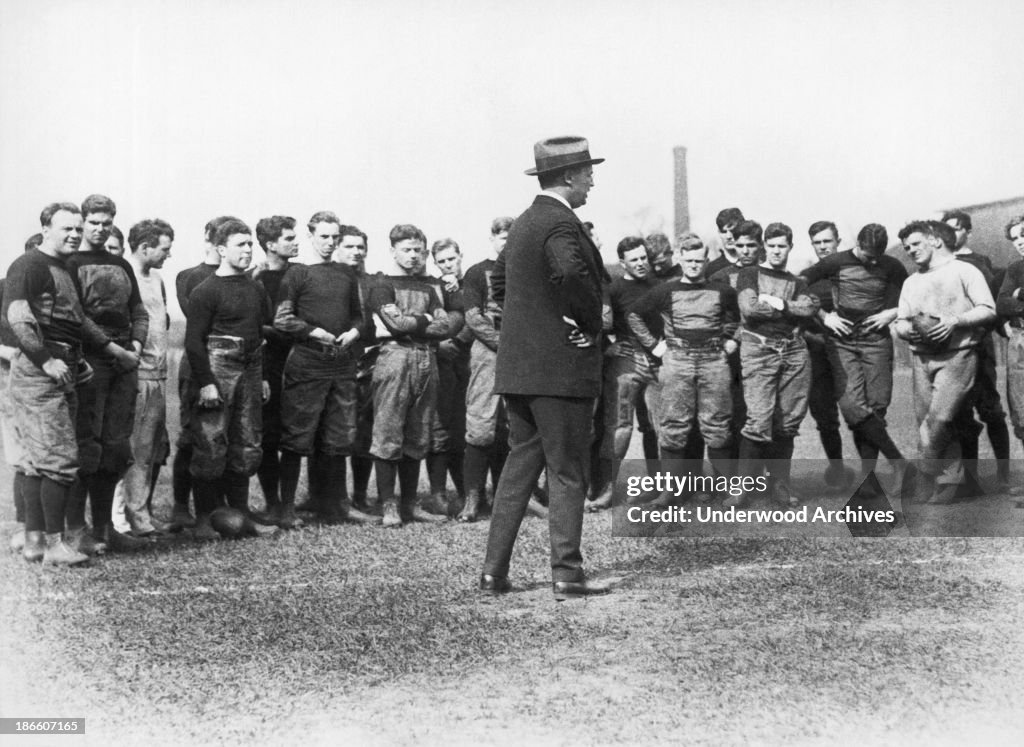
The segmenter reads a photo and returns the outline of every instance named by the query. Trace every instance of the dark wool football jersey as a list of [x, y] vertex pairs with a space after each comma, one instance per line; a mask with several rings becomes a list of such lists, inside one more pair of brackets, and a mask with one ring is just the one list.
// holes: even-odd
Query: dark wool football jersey
[[855, 323], [886, 309], [896, 308], [902, 286], [907, 277], [907, 271], [898, 260], [887, 255], [880, 256], [876, 264], [864, 264], [855, 254], [853, 250], [847, 250], [827, 257], [802, 272], [801, 276], [814, 288], [819, 288], [822, 281], [829, 281], [831, 307], [845, 319]]
[[263, 325], [271, 323], [272, 315], [270, 300], [261, 284], [244, 275], [221, 276], [213, 275], [195, 287], [189, 298], [190, 311], [186, 326], [185, 347], [193, 377], [203, 386], [216, 382], [211, 370], [206, 344], [209, 335], [239, 338], [247, 350], [255, 350], [261, 342]]
[[[744, 328], [754, 333], [768, 337], [781, 337], [792, 336], [819, 309], [818, 300], [809, 295], [807, 281], [802, 277], [798, 277], [787, 271], [768, 268], [761, 266], [751, 266], [741, 269], [737, 276], [738, 303]], [[759, 298], [763, 293], [783, 301], [783, 310], [778, 310]]]
[[734, 337], [739, 321], [739, 312], [736, 292], [726, 283], [704, 280], [693, 284], [682, 280], [674, 280], [656, 286], [634, 302], [627, 313], [628, 322], [632, 333], [641, 344], [650, 351], [657, 344], [659, 337], [651, 328], [650, 321], [659, 321], [665, 340], [678, 340], [693, 344], [703, 344], [716, 339]]
[[176, 297], [183, 314], [187, 319], [189, 313], [189, 298], [193, 290], [202, 282], [214, 274], [218, 268], [219, 264], [202, 263], [194, 267], [181, 271], [176, 277], [175, 283]]
[[76, 346], [86, 343], [98, 348], [105, 346], [110, 339], [85, 314], [82, 308], [78, 288], [64, 262], [37, 249], [33, 249], [18, 257], [11, 265], [5, 280], [2, 313], [19, 348], [36, 365], [41, 367], [51, 357], [44, 346], [47, 341], [58, 342]]
[[[92, 320], [109, 336], [123, 345], [132, 340], [144, 344], [147, 336], [149, 319], [140, 295], [138, 284], [131, 266], [124, 258], [111, 254], [101, 247], [77, 252], [66, 259], [66, 266], [78, 284], [83, 311]], [[93, 352], [97, 352], [94, 346], [86, 345]]]
[[277, 299], [274, 327], [296, 339], [306, 339], [314, 329], [321, 328], [336, 337], [354, 327], [360, 330], [360, 337], [364, 336], [364, 322], [359, 279], [352, 267], [334, 262], [325, 262], [312, 265], [296, 265], [284, 276]]
[[371, 291], [370, 308], [383, 325], [383, 329], [377, 329], [378, 338], [389, 337], [398, 340], [417, 342], [444, 339], [451, 335], [455, 326], [445, 307], [446, 295], [437, 279], [420, 276], [386, 275], [380, 277]]

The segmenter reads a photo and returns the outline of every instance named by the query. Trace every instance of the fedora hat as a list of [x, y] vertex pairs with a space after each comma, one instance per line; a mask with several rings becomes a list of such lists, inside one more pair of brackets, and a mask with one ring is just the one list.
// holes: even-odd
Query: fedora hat
[[562, 170], [568, 168], [601, 163], [606, 159], [600, 158], [591, 158], [589, 151], [589, 144], [585, 138], [573, 136], [562, 136], [539, 141], [534, 146], [535, 167], [527, 170], [523, 173], [532, 176]]

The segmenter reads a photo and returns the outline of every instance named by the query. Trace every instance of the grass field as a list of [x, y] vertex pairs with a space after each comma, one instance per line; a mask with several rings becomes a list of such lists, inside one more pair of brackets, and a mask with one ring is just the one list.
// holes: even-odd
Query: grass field
[[[546, 523], [527, 519], [512, 565], [517, 592], [494, 600], [474, 594], [488, 525], [412, 526], [396, 531], [351, 526], [316, 527], [258, 540], [201, 544], [183, 540], [141, 555], [103, 557], [84, 570], [44, 571], [6, 553], [0, 559], [0, 717], [86, 717], [87, 736], [52, 739], [54, 743], [283, 744], [609, 744], [1021, 744], [1024, 736], [1024, 539], [645, 539], [612, 537], [609, 513], [587, 516], [583, 546], [590, 570], [616, 587], [610, 596], [556, 605], [550, 595]], [[913, 444], [908, 377], [899, 375], [892, 419], [899, 443]], [[816, 448], [813, 424], [806, 423], [796, 456], [811, 456]], [[4, 500], [0, 514], [10, 529], [11, 506]]]

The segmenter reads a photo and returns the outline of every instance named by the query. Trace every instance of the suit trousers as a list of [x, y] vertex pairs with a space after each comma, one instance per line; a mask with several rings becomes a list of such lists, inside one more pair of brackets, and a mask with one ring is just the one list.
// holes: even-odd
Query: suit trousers
[[588, 470], [590, 437], [595, 402], [594, 398], [573, 398], [530, 395], [507, 395], [510, 451], [495, 494], [483, 573], [501, 577], [507, 577], [513, 549], [532, 491], [542, 471], [547, 467], [549, 480], [549, 528], [553, 581], [578, 581], [584, 578], [580, 545], [582, 532], [586, 477]]

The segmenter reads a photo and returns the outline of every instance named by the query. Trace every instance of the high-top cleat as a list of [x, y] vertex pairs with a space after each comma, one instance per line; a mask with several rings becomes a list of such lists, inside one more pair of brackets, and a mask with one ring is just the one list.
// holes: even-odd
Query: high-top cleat
[[133, 536], [129, 534], [119, 532], [110, 524], [109, 524], [101, 528], [94, 530], [94, 539], [104, 544], [108, 552], [122, 553], [139, 551], [152, 546], [150, 540]]
[[178, 525], [183, 528], [194, 528], [196, 524], [196, 518], [190, 512], [186, 506], [179, 504], [175, 504], [172, 510], [169, 523]]
[[153, 537], [156, 539], [166, 539], [183, 531], [182, 525], [172, 522], [165, 521], [152, 516], [150, 521], [154, 529]]
[[354, 507], [362, 511], [367, 510], [370, 506], [367, 493], [364, 491], [354, 491], [352, 493], [352, 502]]
[[21, 553], [25, 545], [25, 528], [23, 523], [19, 523], [15, 532], [11, 535], [9, 544], [10, 550], [14, 553]]
[[448, 501], [446, 491], [438, 491], [431, 494], [430, 497], [421, 502], [421, 507], [428, 512], [435, 515], [448, 517], [449, 511]]
[[403, 521], [400, 514], [398, 505], [396, 501], [385, 501], [383, 504], [383, 510], [382, 525], [386, 528], [397, 528], [403, 526]]
[[271, 509], [276, 512], [277, 518], [276, 525], [283, 529], [288, 530], [301, 528], [304, 524], [303, 520], [298, 517], [293, 503], [287, 503], [283, 504], [279, 504]]
[[432, 513], [425, 509], [421, 501], [417, 500], [411, 507], [409, 511], [409, 515], [412, 521], [424, 523], [444, 523], [448, 521], [447, 515], [440, 515]]
[[45, 534], [45, 549], [42, 559], [43, 565], [70, 566], [77, 566], [88, 562], [89, 556], [72, 549], [64, 541], [61, 533]]
[[609, 484], [605, 490], [591, 501], [585, 502], [585, 510], [588, 512], [596, 512], [612, 508], [614, 503], [613, 485]]
[[22, 550], [22, 554], [25, 559], [30, 562], [40, 562], [44, 557], [46, 546], [44, 531], [26, 531]]
[[193, 535], [194, 539], [202, 541], [212, 541], [221, 539], [220, 534], [211, 526], [210, 514], [201, 514], [196, 521], [196, 525], [193, 530]]
[[325, 507], [321, 501], [313, 498], [314, 497], [310, 497], [305, 500], [295, 504], [295, 510], [300, 513], [319, 514], [325, 510]]
[[366, 513], [348, 504], [343, 505], [343, 520], [349, 523], [368, 525], [378, 525], [382, 523], [382, 518], [375, 515]]
[[107, 545], [103, 542], [97, 541], [89, 531], [87, 527], [83, 526], [66, 532], [66, 544], [74, 551], [90, 556], [104, 554], [107, 550]]
[[[278, 503], [268, 507], [265, 511], [254, 511], [250, 512], [250, 518], [256, 523], [267, 526], [279, 526], [281, 519], [283, 508], [282, 504]], [[294, 515], [294, 507], [292, 504], [292, 512]]]
[[457, 518], [460, 523], [471, 523], [477, 521], [479, 512], [479, 506], [481, 499], [480, 491], [474, 489], [470, 489], [467, 494], [465, 503]]

